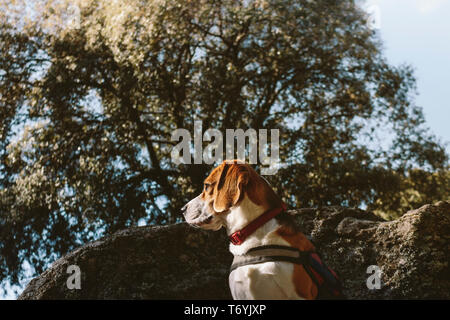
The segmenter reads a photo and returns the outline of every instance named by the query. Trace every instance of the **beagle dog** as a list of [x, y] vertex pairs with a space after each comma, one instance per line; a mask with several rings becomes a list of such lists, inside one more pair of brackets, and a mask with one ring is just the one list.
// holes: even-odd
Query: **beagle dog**
[[[204, 188], [201, 194], [186, 204], [182, 210], [186, 221], [193, 226], [211, 230], [218, 230], [225, 226], [231, 242], [229, 249], [235, 258], [244, 257], [257, 248], [268, 250], [280, 248], [291, 249], [301, 252], [315, 252], [314, 245], [297, 229], [291, 216], [285, 212], [285, 205], [272, 189], [267, 181], [256, 172], [251, 166], [238, 160], [226, 160], [212, 171], [210, 175], [204, 180]], [[262, 260], [255, 263], [236, 264], [229, 276], [229, 283], [233, 299], [317, 299], [319, 288], [317, 282], [312, 280], [311, 271], [305, 270], [304, 265], [292, 262], [287, 258], [276, 261]]]

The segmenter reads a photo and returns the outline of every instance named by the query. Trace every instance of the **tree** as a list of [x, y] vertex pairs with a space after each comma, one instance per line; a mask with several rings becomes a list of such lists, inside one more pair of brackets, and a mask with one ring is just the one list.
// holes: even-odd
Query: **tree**
[[[0, 32], [0, 99], [1, 143], [0, 190], [0, 275], [15, 284], [23, 275], [22, 262], [29, 261], [37, 274], [58, 256], [89, 240], [144, 221], [157, 224], [172, 223], [180, 219], [179, 208], [201, 190], [203, 180], [211, 169], [209, 165], [174, 165], [169, 155], [175, 143], [170, 138], [174, 129], [183, 128], [193, 132], [194, 119], [202, 120], [204, 128], [280, 129], [280, 156], [283, 166], [276, 176], [267, 177], [285, 201], [295, 207], [333, 205], [364, 206], [390, 217], [431, 200], [449, 198], [448, 158], [443, 147], [425, 126], [421, 108], [414, 104], [415, 80], [411, 66], [389, 66], [382, 54], [378, 35], [367, 26], [365, 14], [354, 1], [196, 0], [65, 1], [41, 0], [31, 4], [19, 1], [2, 5]], [[34, 13], [24, 18], [23, 9]]]

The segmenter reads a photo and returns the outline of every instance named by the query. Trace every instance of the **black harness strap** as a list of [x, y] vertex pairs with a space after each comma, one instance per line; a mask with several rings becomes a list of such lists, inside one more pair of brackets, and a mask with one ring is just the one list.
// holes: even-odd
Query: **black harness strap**
[[304, 264], [308, 262], [309, 252], [302, 252], [295, 248], [286, 246], [276, 245], [268, 245], [264, 246], [261, 246], [250, 249], [245, 255], [238, 255], [234, 257], [230, 270], [230, 273], [237, 268], [243, 266], [268, 262], [288, 262], [298, 264]]

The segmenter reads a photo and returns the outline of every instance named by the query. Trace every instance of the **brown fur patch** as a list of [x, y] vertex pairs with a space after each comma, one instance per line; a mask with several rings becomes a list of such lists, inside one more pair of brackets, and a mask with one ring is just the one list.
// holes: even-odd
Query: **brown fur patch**
[[268, 184], [254, 169], [247, 165], [249, 176], [248, 184], [245, 190], [250, 200], [254, 203], [258, 205], [263, 206], [265, 211], [276, 208], [281, 206], [281, 199], [277, 196], [273, 190]]
[[[208, 203], [213, 204], [214, 212], [218, 214], [225, 212], [232, 206], [236, 205], [243, 197], [245, 188], [248, 182], [248, 172], [245, 164], [235, 164], [227, 162], [223, 162], [221, 165], [214, 169], [211, 173], [205, 180], [205, 189], [202, 194], [202, 199]], [[208, 190], [206, 190], [206, 185], [208, 185]]]
[[[316, 299], [318, 292], [318, 288], [305, 270], [303, 266], [295, 263], [294, 267], [293, 278], [293, 282], [296, 289], [297, 294], [302, 297], [306, 299]], [[284, 224], [277, 230], [277, 234], [290, 244], [292, 246], [302, 251], [311, 251], [315, 250], [314, 245], [308, 240], [304, 234], [298, 231], [291, 225]]]
[[202, 200], [210, 203], [214, 202], [217, 213], [226, 212], [230, 207], [238, 204], [243, 199], [244, 193], [248, 196], [252, 202], [263, 207], [265, 211], [281, 206], [281, 199], [275, 193], [265, 180], [249, 165], [244, 163], [240, 163], [236, 161], [224, 161], [221, 165], [215, 168], [205, 180], [204, 183], [209, 186], [207, 190], [205, 189], [202, 194]]

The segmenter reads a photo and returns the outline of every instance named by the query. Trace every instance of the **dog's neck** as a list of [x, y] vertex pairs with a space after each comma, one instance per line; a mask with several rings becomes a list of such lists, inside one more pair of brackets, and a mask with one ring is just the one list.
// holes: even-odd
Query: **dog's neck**
[[[276, 219], [272, 219], [266, 223], [246, 238], [246, 239], [242, 244], [238, 245], [230, 244], [230, 252], [234, 255], [241, 255], [246, 253], [251, 248], [270, 244], [285, 245], [289, 244], [279, 236], [278, 236], [276, 232], [280, 226]], [[258, 205], [254, 203], [246, 196], [245, 196], [238, 206], [230, 209], [230, 211], [225, 218], [225, 224], [228, 235], [240, 230], [268, 210], [267, 208]]]

